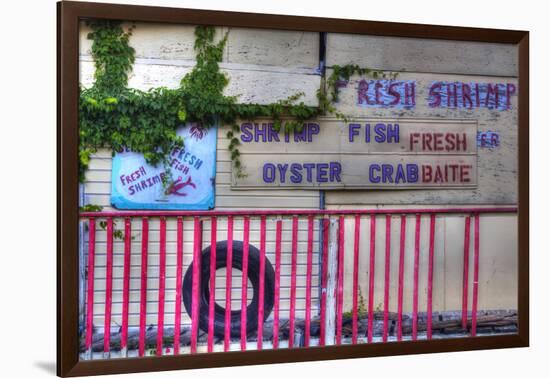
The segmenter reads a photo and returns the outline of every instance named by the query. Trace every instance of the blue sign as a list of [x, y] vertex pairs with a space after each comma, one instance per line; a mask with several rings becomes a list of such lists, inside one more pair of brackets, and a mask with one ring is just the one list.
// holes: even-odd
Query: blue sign
[[177, 135], [184, 139], [184, 148], [176, 148], [171, 151], [169, 156], [170, 178], [166, 177], [166, 168], [161, 163], [156, 167], [147, 164], [142, 154], [131, 152], [125, 152], [117, 153], [113, 159], [111, 194], [111, 203], [117, 209], [186, 210], [206, 210], [214, 208], [215, 200], [216, 153], [217, 127], [206, 129], [193, 124], [189, 124], [177, 130]]

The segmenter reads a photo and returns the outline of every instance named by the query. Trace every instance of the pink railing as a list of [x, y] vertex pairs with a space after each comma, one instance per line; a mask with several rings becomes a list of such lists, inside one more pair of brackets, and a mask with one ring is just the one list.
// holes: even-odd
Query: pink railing
[[[141, 218], [141, 253], [139, 310], [138, 355], [144, 356], [146, 347], [147, 283], [148, 278], [149, 221], [153, 218], [159, 220], [159, 271], [156, 346], [156, 355], [163, 355], [165, 350], [164, 340], [166, 291], [167, 219], [176, 219], [176, 279], [173, 342], [174, 354], [180, 354], [181, 323], [183, 280], [183, 259], [185, 253], [192, 253], [192, 301], [190, 353], [197, 353], [199, 329], [199, 306], [203, 221], [210, 220], [210, 274], [209, 281], [207, 350], [212, 353], [216, 341], [214, 335], [214, 320], [216, 273], [216, 245], [218, 237], [218, 219], [226, 219], [227, 261], [225, 284], [225, 330], [223, 340], [223, 350], [228, 351], [231, 344], [231, 308], [234, 225], [236, 220], [242, 221], [243, 235], [243, 258], [242, 265], [240, 349], [247, 349], [247, 301], [250, 231], [251, 218], [260, 220], [258, 313], [257, 348], [262, 350], [264, 341], [264, 286], [267, 222], [275, 222], [275, 271], [272, 348], [279, 348], [282, 237], [283, 219], [291, 219], [291, 239], [290, 296], [288, 346], [295, 347], [294, 330], [296, 323], [298, 232], [298, 219], [307, 220], [304, 338], [303, 345], [309, 346], [311, 341], [314, 238], [315, 221], [320, 220], [321, 239], [317, 241], [320, 258], [320, 290], [318, 299], [319, 325], [318, 345], [326, 345], [327, 336], [327, 301], [329, 234], [330, 219], [336, 219], [339, 226], [336, 246], [335, 325], [334, 343], [341, 344], [343, 340], [344, 292], [345, 218], [353, 219], [353, 240], [352, 305], [351, 343], [358, 343], [359, 293], [359, 258], [368, 258], [369, 274], [368, 281], [367, 330], [366, 334], [367, 342], [373, 342], [376, 237], [377, 219], [385, 219], [385, 240], [383, 283], [383, 321], [382, 342], [388, 341], [389, 325], [391, 222], [392, 216], [399, 216], [399, 248], [396, 339], [402, 341], [404, 284], [404, 267], [406, 248], [405, 237], [408, 221], [414, 220], [414, 258], [411, 339], [416, 340], [418, 336], [420, 239], [422, 215], [429, 217], [429, 234], [426, 312], [426, 338], [432, 338], [432, 322], [435, 233], [437, 214], [461, 214], [465, 215], [462, 311], [462, 328], [468, 329], [468, 271], [470, 255], [471, 221], [474, 229], [473, 279], [470, 333], [476, 335], [479, 266], [480, 214], [515, 213], [517, 208], [490, 208], [401, 209], [353, 210], [263, 210], [241, 211], [134, 211], [84, 212], [79, 215], [88, 225], [87, 286], [85, 324], [85, 350], [91, 352], [93, 336], [96, 236], [99, 220], [106, 233], [106, 258], [103, 351], [107, 355], [111, 350], [111, 330], [113, 290], [113, 240], [115, 236], [114, 219], [124, 220], [123, 243], [124, 247], [120, 349], [123, 355], [127, 354], [128, 343], [131, 260], [132, 250], [132, 218]], [[193, 250], [188, 252], [184, 250], [184, 218], [193, 219]], [[365, 218], [370, 221], [370, 235], [362, 235], [360, 231], [361, 223]], [[361, 251], [360, 240], [367, 237], [369, 251]]]

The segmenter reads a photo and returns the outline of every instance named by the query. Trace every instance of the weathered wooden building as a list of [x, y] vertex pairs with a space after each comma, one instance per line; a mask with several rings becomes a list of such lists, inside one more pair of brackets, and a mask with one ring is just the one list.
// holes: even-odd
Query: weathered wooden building
[[[517, 204], [517, 48], [513, 45], [293, 31], [280, 31], [221, 27], [216, 29], [219, 36], [229, 34], [220, 66], [230, 79], [226, 94], [238, 96], [238, 102], [268, 104], [303, 91], [306, 105], [318, 106], [317, 91], [323, 87], [334, 66], [356, 65], [398, 74], [397, 81], [414, 84], [414, 103], [388, 107], [373, 89], [364, 89], [372, 79], [355, 75], [339, 84], [340, 94], [336, 109], [363, 124], [368, 120], [408, 120], [437, 124], [460, 120], [474, 123], [477, 142], [475, 150], [475, 184], [467, 187], [377, 189], [280, 187], [241, 187], [233, 176], [225, 124], [217, 128], [215, 210], [290, 209], [410, 209], [403, 239], [400, 232], [402, 219], [399, 213], [391, 217], [389, 223], [383, 215], [376, 218], [373, 302], [377, 310], [384, 309], [385, 289], [389, 285], [388, 311], [398, 312], [401, 239], [405, 249], [403, 267], [403, 313], [413, 312], [413, 294], [416, 209], [461, 208], [463, 213], [438, 214], [435, 223], [433, 273], [433, 312], [456, 311], [463, 307], [465, 217], [469, 216], [469, 208], [510, 208]], [[515, 310], [517, 305], [517, 216], [513, 213], [485, 213], [480, 216], [478, 310]], [[161, 86], [175, 88], [194, 65], [194, 26], [137, 23], [129, 42], [136, 52], [136, 60], [128, 85], [143, 90]], [[367, 216], [361, 219], [358, 263], [354, 262], [354, 216], [346, 216], [343, 297], [344, 312], [352, 310], [354, 266], [358, 271], [358, 288], [365, 307], [368, 301], [370, 269], [371, 223]], [[282, 218], [281, 318], [289, 318], [292, 277], [292, 221], [291, 217], [267, 216], [266, 257], [275, 265], [275, 222]], [[94, 155], [81, 190], [83, 204], [97, 204], [111, 211], [112, 155], [111, 150], [101, 150]], [[146, 324], [156, 326], [158, 321], [159, 281], [159, 222], [158, 218], [149, 224]], [[136, 328], [140, 322], [140, 289], [142, 281], [140, 217], [132, 220], [129, 308], [129, 325]], [[174, 325], [176, 305], [176, 218], [167, 218], [164, 325]], [[106, 230], [98, 229], [96, 235], [93, 322], [98, 329], [104, 325], [106, 287]], [[296, 318], [303, 318], [306, 305], [306, 289], [308, 225], [306, 217], [300, 217], [298, 229], [296, 277]], [[111, 327], [122, 324], [124, 240], [114, 239]], [[430, 216], [422, 216], [419, 235], [418, 306], [423, 312], [427, 305]], [[318, 315], [320, 292], [320, 223], [316, 221], [314, 227], [311, 305], [312, 316]], [[80, 80], [83, 87], [93, 84], [94, 65], [87, 36], [89, 30], [83, 21], [80, 31]], [[183, 272], [191, 264], [194, 239], [193, 218], [183, 218]], [[232, 308], [239, 308], [241, 300], [241, 278], [238, 271], [233, 274]], [[252, 217], [250, 229], [250, 244], [260, 248], [260, 218]], [[224, 270], [217, 272], [216, 301], [222, 305], [226, 294]], [[474, 258], [470, 256], [468, 272], [468, 309], [472, 309]], [[227, 218], [219, 217], [217, 227], [217, 241], [227, 238]], [[243, 169], [255, 164], [256, 155], [243, 148]], [[243, 239], [242, 217], [235, 217], [234, 241]], [[209, 245], [211, 223], [205, 219], [202, 237], [203, 246]], [[472, 92], [478, 83], [483, 99], [464, 95], [464, 83]], [[500, 97], [495, 103], [483, 102], [495, 84]], [[81, 244], [84, 262], [88, 252], [88, 235], [83, 227]], [[183, 324], [191, 323], [187, 311], [180, 307]], [[469, 251], [474, 251], [474, 232], [472, 228]], [[85, 274], [83, 270], [82, 298], [86, 297]], [[115, 223], [115, 228], [123, 230], [123, 221]], [[389, 281], [383, 280], [389, 265]], [[382, 98], [386, 89], [379, 87]]]

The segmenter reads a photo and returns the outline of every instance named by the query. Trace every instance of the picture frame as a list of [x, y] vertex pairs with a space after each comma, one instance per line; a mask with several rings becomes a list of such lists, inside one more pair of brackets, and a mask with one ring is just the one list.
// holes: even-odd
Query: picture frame
[[[63, 1], [57, 4], [58, 26], [57, 78], [58, 115], [57, 238], [57, 375], [62, 376], [75, 376], [169, 370], [337, 359], [502, 348], [529, 346], [529, 63], [529, 32], [519, 31], [365, 21], [185, 9]], [[79, 292], [81, 263], [79, 259], [80, 222], [79, 195], [79, 83], [81, 79], [79, 52], [79, 24], [86, 19], [131, 20], [135, 22], [200, 25], [312, 32], [322, 32], [449, 41], [501, 43], [517, 45], [517, 253], [517, 333], [479, 337], [467, 337], [383, 343], [362, 343], [351, 345], [314, 346], [309, 348], [233, 351], [221, 353], [208, 353], [165, 355], [159, 357], [82, 360], [80, 356], [79, 303], [81, 299]], [[343, 209], [320, 215], [348, 215]], [[206, 216], [209, 210], [194, 210]], [[285, 212], [276, 212], [272, 215], [281, 215]], [[470, 211], [477, 214], [484, 210]], [[162, 216], [160, 212], [151, 215]]]

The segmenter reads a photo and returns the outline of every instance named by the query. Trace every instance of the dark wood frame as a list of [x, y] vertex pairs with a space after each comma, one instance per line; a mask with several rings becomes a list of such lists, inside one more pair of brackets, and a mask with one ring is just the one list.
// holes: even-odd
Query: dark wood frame
[[[529, 346], [529, 111], [529, 32], [517, 31], [381, 22], [213, 11], [157, 7], [62, 1], [57, 4], [58, 25], [57, 30], [57, 121], [57, 300], [57, 374], [61, 377], [214, 367], [396, 355]], [[79, 51], [78, 26], [81, 18], [98, 18], [170, 23], [203, 24], [275, 29], [334, 32], [392, 36], [518, 44], [519, 72], [518, 119], [519, 123], [518, 202], [518, 312], [519, 334], [510, 335], [408, 342], [367, 344], [258, 351], [237, 352], [91, 361], [78, 361], [78, 253], [78, 170], [78, 105]]]

